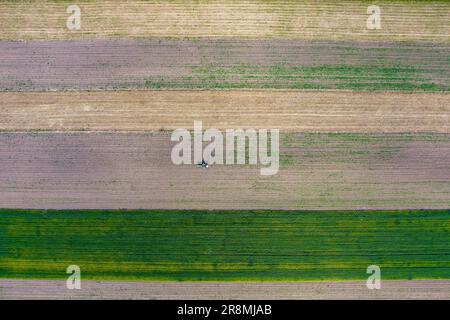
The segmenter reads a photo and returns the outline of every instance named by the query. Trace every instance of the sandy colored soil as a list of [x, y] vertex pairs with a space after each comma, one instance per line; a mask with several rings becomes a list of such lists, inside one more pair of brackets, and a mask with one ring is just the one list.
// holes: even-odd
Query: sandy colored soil
[[337, 92], [265, 91], [119, 91], [117, 92], [63, 92], [27, 93], [0, 93], [0, 130], [18, 131], [29, 130], [49, 130], [64, 131], [68, 130], [113, 131], [150, 131], [173, 130], [177, 128], [192, 128], [194, 121], [202, 121], [205, 127], [221, 129], [234, 128], [278, 128], [283, 132], [365, 132], [369, 133], [410, 132], [433, 132], [450, 133], [450, 94], [359, 93]]
[[382, 288], [378, 290], [368, 290], [364, 282], [263, 282], [259, 283], [251, 282], [132, 282], [112, 282], [82, 281], [81, 290], [68, 290], [64, 281], [34, 280], [14, 280], [0, 279], [0, 299], [153, 299], [245, 299], [253, 300], [292, 299], [421, 299], [425, 300], [450, 299], [450, 280], [438, 280], [382, 281]]
[[450, 38], [450, 29], [449, 20], [450, 4], [446, 1], [376, 1], [381, 10], [382, 30], [366, 30], [367, 7], [373, 2], [363, 1], [282, 1], [230, 1], [226, 0], [210, 1], [156, 1], [77, 1], [82, 13], [81, 30], [69, 31], [66, 27], [66, 21], [69, 15], [66, 11], [67, 6], [74, 3], [70, 1], [42, 1], [34, 5], [27, 2], [1, 1], [0, 6], [0, 39], [54, 39], [126, 37], [220, 37], [262, 38], [273, 37], [304, 39], [407, 40], [428, 40], [448, 42]]
[[24, 42], [0, 41], [0, 91], [85, 90], [150, 89], [226, 89], [241, 88], [265, 89], [269, 88], [286, 89], [332, 89], [360, 91], [450, 91], [450, 46], [445, 44], [380, 42], [275, 40], [188, 40], [123, 39], [117, 40], [38, 41]]
[[280, 170], [276, 176], [261, 176], [258, 166], [216, 165], [201, 170], [193, 165], [173, 165], [170, 158], [172, 142], [169, 134], [93, 133], [2, 133], [0, 137], [0, 201], [3, 208], [46, 208], [65, 209], [88, 208], [205, 209], [414, 209], [426, 208], [444, 209], [450, 207], [450, 144], [449, 135], [409, 135], [291, 134], [280, 137]]

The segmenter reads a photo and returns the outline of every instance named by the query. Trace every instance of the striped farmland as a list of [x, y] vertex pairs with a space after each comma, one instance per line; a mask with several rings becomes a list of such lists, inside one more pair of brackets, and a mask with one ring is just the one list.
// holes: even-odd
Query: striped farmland
[[[0, 299], [47, 298], [103, 299], [108, 298], [234, 298], [450, 298], [449, 214], [450, 204], [450, 7], [449, 1], [380, 1], [382, 29], [366, 29], [368, 1], [244, 1], [238, 0], [190, 1], [98, 1], [77, 1], [81, 11], [81, 30], [66, 29], [68, 1], [0, 1], [0, 256]], [[260, 176], [258, 165], [210, 166], [207, 170], [172, 163], [170, 132], [178, 128], [192, 129], [193, 121], [202, 121], [205, 129], [280, 128], [280, 170], [275, 176]], [[66, 267], [74, 264], [81, 267], [83, 294], [65, 290]], [[365, 289], [368, 265], [380, 265], [384, 292]]]

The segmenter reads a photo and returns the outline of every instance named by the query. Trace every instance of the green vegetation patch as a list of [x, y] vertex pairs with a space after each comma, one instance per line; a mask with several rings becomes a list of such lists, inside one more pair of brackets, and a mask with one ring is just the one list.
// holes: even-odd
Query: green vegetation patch
[[0, 278], [44, 278], [65, 279], [67, 265], [79, 265], [82, 279], [141, 280], [218, 280], [285, 281], [324, 280], [362, 280], [367, 278], [366, 270], [369, 265], [379, 265], [383, 279], [450, 279], [450, 210], [396, 211], [226, 211], [86, 211], [0, 210]]
[[172, 78], [150, 78], [146, 79], [144, 87], [154, 89], [166, 88], [191, 89], [243, 89], [247, 88], [258, 89], [296, 89], [329, 90], [376, 91], [405, 91], [409, 92], [418, 91], [445, 92], [450, 91], [450, 86], [439, 81], [432, 80], [434, 76], [425, 70], [409, 66], [347, 65], [330, 65], [308, 66], [279, 64], [270, 66], [247, 65], [231, 66], [219, 66], [215, 65], [192, 67], [192, 75]]

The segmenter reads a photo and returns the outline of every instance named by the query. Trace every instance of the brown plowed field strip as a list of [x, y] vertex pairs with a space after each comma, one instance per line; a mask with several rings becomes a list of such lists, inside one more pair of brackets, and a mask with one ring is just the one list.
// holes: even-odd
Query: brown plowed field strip
[[376, 1], [381, 10], [382, 30], [366, 30], [367, 8], [373, 2], [365, 1], [230, 1], [225, 0], [213, 1], [156, 1], [76, 1], [81, 10], [81, 30], [69, 31], [66, 27], [67, 14], [65, 9], [74, 3], [70, 1], [40, 1], [36, 6], [26, 2], [1, 1], [0, 6], [0, 39], [57, 39], [127, 37], [215, 37], [268, 38], [325, 39], [381, 40], [427, 40], [448, 42], [450, 38], [450, 4], [446, 1]]
[[165, 299], [245, 299], [249, 300], [288, 299], [421, 299], [450, 299], [450, 280], [383, 281], [381, 290], [368, 290], [364, 282], [332, 282], [328, 281], [318, 282], [169, 282], [115, 282], [83, 280], [81, 290], [67, 290], [65, 281], [33, 280], [11, 280], [1, 279], [0, 284], [0, 300], [5, 299]]
[[407, 132], [427, 132], [450, 133], [450, 94], [368, 93], [328, 92], [284, 91], [262, 91], [136, 91], [88, 92], [0, 93], [0, 130], [8, 131], [39, 130], [71, 131], [79, 130], [102, 131], [149, 131], [172, 130], [179, 128], [192, 128], [194, 120], [203, 122], [204, 127], [221, 129], [234, 128], [278, 128], [283, 132], [361, 132], [372, 133]]
[[0, 137], [0, 201], [3, 208], [105, 209], [134, 208], [159, 209], [338, 209], [437, 209], [448, 208], [450, 204], [450, 136], [434, 134], [418, 135], [378, 134], [288, 134], [280, 136], [280, 170], [276, 176], [261, 176], [258, 166], [238, 165], [213, 165], [207, 169], [197, 168], [193, 165], [173, 165], [170, 157], [172, 144], [169, 134], [120, 133], [2, 133]]
[[450, 45], [443, 43], [404, 43], [384, 41], [312, 41], [277, 39], [263, 40], [203, 39], [199, 40], [127, 39], [105, 40], [89, 40], [51, 41], [0, 41], [0, 91], [92, 90], [145, 89], [300, 89], [370, 91], [450, 92]]

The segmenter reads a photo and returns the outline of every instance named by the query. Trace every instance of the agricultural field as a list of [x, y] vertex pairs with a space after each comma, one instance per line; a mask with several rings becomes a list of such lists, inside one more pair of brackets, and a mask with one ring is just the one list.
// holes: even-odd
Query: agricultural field
[[0, 76], [0, 91], [86, 90], [153, 89], [277, 89], [420, 92], [450, 92], [450, 44], [378, 42], [275, 40], [210, 40], [91, 40], [69, 41], [40, 41], [24, 42], [6, 41], [0, 42], [0, 54], [3, 58], [2, 72]]
[[92, 132], [104, 131], [167, 132], [180, 128], [192, 129], [194, 121], [201, 119], [205, 128], [227, 129], [250, 128], [279, 128], [281, 132], [372, 133], [450, 133], [450, 94], [438, 93], [411, 93], [312, 91], [282, 90], [192, 90], [151, 90], [131, 91], [112, 91], [28, 92], [16, 92], [0, 93], [0, 131], [88, 131]]
[[450, 42], [450, 28], [449, 22], [450, 3], [445, 0], [388, 1], [384, 0], [375, 3], [383, 9], [383, 20], [382, 29], [375, 31], [366, 29], [367, 7], [373, 3], [367, 0], [325, 1], [264, 0], [249, 1], [214, 0], [208, 1], [160, 0], [138, 1], [77, 1], [83, 15], [82, 28], [77, 32], [72, 32], [66, 28], [66, 8], [74, 3], [70, 1], [39, 1], [38, 5], [32, 5], [27, 1], [16, 1], [1, 0], [0, 5], [0, 40], [26, 40], [98, 38], [249, 38], [322, 39], [420, 41]]
[[[434, 299], [450, 299], [450, 2], [442, 0], [376, 1], [381, 10], [381, 29], [369, 30], [366, 24], [370, 1], [219, 0], [77, 1], [81, 11], [81, 29], [70, 31], [66, 25], [70, 1], [0, 1], [0, 299]], [[261, 175], [262, 164], [211, 164], [205, 169], [196, 163], [176, 165], [170, 155], [176, 143], [170, 139], [173, 130], [184, 128], [192, 132], [195, 121], [201, 121], [204, 129], [280, 129], [280, 148], [270, 155], [279, 157], [279, 168], [275, 175]], [[382, 290], [369, 290], [366, 285], [368, 265], [381, 267]], [[66, 286], [68, 265], [80, 266], [82, 290], [69, 290]]]
[[1, 278], [28, 278], [65, 279], [67, 266], [73, 264], [80, 266], [85, 279], [104, 280], [263, 280], [267, 281], [296, 280], [365, 280], [367, 266], [374, 264], [382, 266], [384, 280], [446, 279], [450, 277], [448, 244], [450, 240], [450, 210], [388, 211], [344, 211], [340, 212], [266, 211], [100, 211], [2, 210], [2, 233], [9, 236], [0, 242], [1, 261], [0, 262]]
[[180, 282], [170, 281], [114, 281], [82, 280], [82, 290], [67, 290], [65, 283], [59, 280], [36, 280], [0, 279], [1, 298], [18, 299], [149, 299], [153, 300], [224, 299], [262, 300], [279, 299], [398, 299], [448, 299], [449, 280], [395, 280], [383, 281], [383, 290], [367, 290], [366, 284], [361, 281], [283, 281], [273, 282], [267, 281], [255, 282], [241, 281], [237, 282], [227, 281], [184, 281]]
[[419, 209], [424, 208], [447, 209], [450, 204], [450, 136], [446, 134], [341, 134], [324, 133], [284, 134], [280, 136], [279, 172], [272, 176], [260, 176], [260, 165], [212, 165], [206, 170], [197, 168], [193, 165], [174, 165], [171, 160], [171, 150], [175, 142], [170, 142], [170, 133], [64, 133], [39, 132], [35, 133], [1, 133], [0, 139], [0, 200], [4, 208], [103, 209], [129, 208], [134, 209], [261, 209]]

